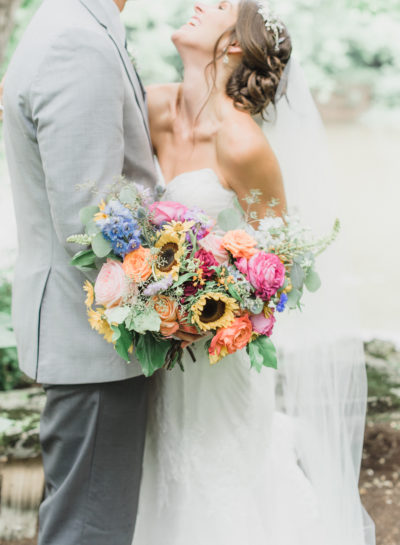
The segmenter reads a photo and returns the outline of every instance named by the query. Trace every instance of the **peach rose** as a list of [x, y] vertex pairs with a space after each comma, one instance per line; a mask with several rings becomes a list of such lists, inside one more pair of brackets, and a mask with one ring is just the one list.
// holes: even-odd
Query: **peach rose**
[[142, 282], [146, 280], [150, 277], [152, 273], [151, 262], [151, 251], [141, 246], [139, 248], [127, 254], [124, 259], [122, 266], [125, 273], [128, 277], [132, 279], [137, 283]]
[[209, 349], [209, 354], [218, 356], [222, 353], [228, 352], [227, 353], [231, 354], [246, 347], [252, 335], [253, 327], [248, 315], [246, 314], [235, 319], [230, 326], [218, 330], [211, 342]]
[[216, 235], [211, 233], [202, 239], [198, 240], [198, 244], [200, 248], [208, 252], [212, 253], [215, 259], [219, 265], [228, 265], [229, 261], [229, 254], [222, 245], [222, 237]]
[[168, 337], [172, 335], [179, 329], [178, 316], [178, 306], [176, 302], [172, 299], [166, 296], [162, 295], [158, 295], [152, 298], [152, 300], [154, 303], [154, 308], [160, 317], [161, 321], [160, 333], [164, 336]]
[[248, 259], [254, 255], [257, 251], [255, 247], [256, 246], [256, 242], [253, 237], [243, 230], [240, 229], [236, 230], [228, 231], [224, 236], [221, 242], [222, 246], [232, 254], [234, 258], [246, 258]]
[[124, 271], [120, 262], [109, 259], [102, 267], [97, 277], [94, 288], [96, 303], [107, 308], [111, 308], [120, 304], [127, 288], [127, 281]]

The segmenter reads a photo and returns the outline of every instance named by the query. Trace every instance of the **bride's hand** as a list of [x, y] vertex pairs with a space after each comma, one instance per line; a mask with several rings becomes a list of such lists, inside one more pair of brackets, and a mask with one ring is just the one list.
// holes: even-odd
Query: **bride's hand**
[[187, 333], [179, 330], [174, 334], [174, 336], [182, 341], [181, 346], [184, 349], [188, 346], [201, 339], [204, 338], [204, 335], [199, 335]]

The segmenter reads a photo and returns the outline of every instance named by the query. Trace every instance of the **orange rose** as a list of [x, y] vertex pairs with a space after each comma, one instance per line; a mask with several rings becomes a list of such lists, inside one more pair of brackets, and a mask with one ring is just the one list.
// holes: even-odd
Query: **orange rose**
[[255, 247], [256, 245], [256, 241], [246, 231], [238, 229], [227, 232], [222, 239], [221, 244], [224, 248], [230, 252], [234, 258], [244, 258], [248, 259], [254, 255], [257, 251]]
[[122, 266], [124, 271], [126, 275], [137, 283], [142, 282], [148, 279], [152, 273], [151, 262], [151, 251], [140, 246], [139, 248], [127, 254], [124, 259]]
[[160, 317], [161, 321], [160, 333], [164, 336], [168, 337], [172, 335], [179, 329], [178, 316], [178, 306], [176, 302], [168, 297], [163, 295], [158, 295], [152, 298], [152, 300], [154, 303], [154, 308]]
[[211, 342], [209, 349], [210, 359], [211, 363], [216, 363], [220, 359], [229, 353], [231, 354], [246, 347], [251, 338], [253, 329], [252, 324], [247, 314], [235, 319], [230, 326], [218, 330]]

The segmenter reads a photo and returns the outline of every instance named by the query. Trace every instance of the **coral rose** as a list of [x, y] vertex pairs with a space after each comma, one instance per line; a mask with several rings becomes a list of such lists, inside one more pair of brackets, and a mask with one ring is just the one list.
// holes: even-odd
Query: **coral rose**
[[120, 262], [109, 259], [107, 261], [102, 267], [97, 277], [94, 289], [96, 302], [98, 305], [102, 305], [107, 308], [111, 308], [120, 304], [127, 288], [127, 281], [124, 271]]
[[236, 230], [228, 231], [223, 237], [221, 242], [222, 246], [232, 254], [234, 258], [246, 258], [248, 259], [254, 255], [257, 251], [255, 247], [257, 243], [246, 231], [240, 229]]
[[159, 295], [152, 298], [152, 300], [154, 303], [154, 308], [159, 315], [161, 322], [160, 333], [164, 336], [168, 337], [172, 335], [179, 329], [178, 316], [178, 306], [176, 302], [172, 299], [163, 295]]
[[273, 309], [266, 309], [266, 312], [263, 312], [257, 315], [251, 316], [250, 319], [253, 326], [254, 331], [260, 334], [265, 336], [270, 337], [273, 331], [274, 325], [276, 320], [274, 314]]
[[211, 233], [205, 237], [198, 241], [198, 246], [202, 249], [213, 254], [213, 256], [219, 265], [228, 265], [229, 261], [229, 254], [222, 245], [222, 237], [216, 235]]
[[188, 320], [188, 313], [183, 312], [183, 311], [178, 309], [178, 314], [177, 314], [179, 325], [179, 330], [188, 333], [196, 335], [200, 334], [199, 333], [196, 327], [196, 326], [190, 324]]
[[187, 207], [179, 203], [171, 201], [162, 201], [151, 204], [149, 208], [151, 213], [151, 221], [156, 225], [161, 225], [164, 223], [172, 221], [182, 221], [185, 215], [188, 211]]
[[146, 280], [150, 277], [152, 272], [151, 263], [152, 258], [150, 250], [140, 246], [139, 248], [127, 254], [124, 259], [122, 266], [124, 270], [126, 275], [137, 283], [142, 282]]
[[[209, 349], [209, 354], [213, 356], [223, 356], [227, 353], [231, 354], [246, 347], [252, 335], [253, 327], [248, 315], [246, 314], [237, 318], [227, 327], [219, 329], [211, 342]], [[216, 361], [210, 360], [211, 361], [216, 363]]]
[[277, 255], [260, 251], [248, 260], [243, 258], [236, 261], [236, 265], [240, 272], [244, 274], [248, 280], [256, 290], [256, 295], [264, 300], [270, 299], [284, 283], [285, 277], [285, 268]]

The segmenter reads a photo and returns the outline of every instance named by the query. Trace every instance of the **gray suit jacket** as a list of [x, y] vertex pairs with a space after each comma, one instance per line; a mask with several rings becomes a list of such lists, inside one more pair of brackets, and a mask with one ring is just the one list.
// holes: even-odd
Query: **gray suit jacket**
[[112, 0], [44, 0], [26, 32], [9, 66], [4, 89], [4, 135], [18, 227], [19, 255], [16, 265], [13, 298], [13, 317], [21, 369], [38, 381], [51, 384], [68, 384], [115, 381], [142, 374], [136, 361], [128, 365], [117, 355], [112, 346], [90, 328], [86, 315], [82, 285], [86, 277], [70, 265], [70, 259], [79, 248], [65, 242], [68, 236], [82, 231], [78, 214], [81, 207], [98, 203], [101, 197], [90, 190], [88, 182], [96, 182], [99, 189], [106, 192], [108, 187], [121, 173], [147, 186], [154, 186], [156, 179], [145, 104], [140, 84], [124, 47], [125, 35], [118, 9]]

